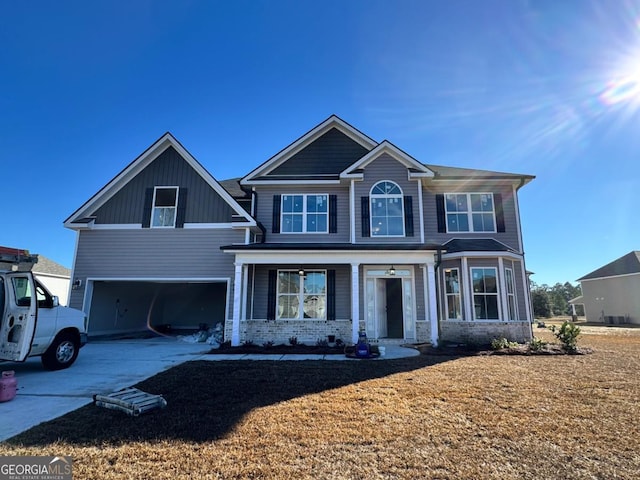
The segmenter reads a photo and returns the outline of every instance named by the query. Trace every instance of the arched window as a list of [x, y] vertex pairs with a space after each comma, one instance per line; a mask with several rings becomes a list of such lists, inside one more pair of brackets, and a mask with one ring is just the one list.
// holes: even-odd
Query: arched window
[[396, 183], [385, 180], [377, 183], [373, 186], [370, 193], [371, 211], [371, 236], [405, 236], [403, 195], [402, 191]]

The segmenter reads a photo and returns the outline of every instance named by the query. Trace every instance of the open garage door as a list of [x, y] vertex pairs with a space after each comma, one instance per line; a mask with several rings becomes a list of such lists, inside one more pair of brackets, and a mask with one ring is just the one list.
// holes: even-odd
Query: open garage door
[[174, 331], [198, 329], [203, 323], [212, 328], [220, 322], [224, 327], [227, 300], [227, 282], [187, 283], [183, 282], [179, 283], [143, 281], [94, 281], [93, 283], [93, 291], [89, 316], [88, 332], [90, 336], [130, 333], [145, 331], [150, 329], [158, 331]]

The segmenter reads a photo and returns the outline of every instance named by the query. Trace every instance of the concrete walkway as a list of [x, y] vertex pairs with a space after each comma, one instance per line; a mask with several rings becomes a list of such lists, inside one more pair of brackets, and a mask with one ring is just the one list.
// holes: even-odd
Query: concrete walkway
[[94, 394], [107, 394], [136, 384], [158, 373], [187, 361], [258, 360], [280, 361], [305, 360], [350, 361], [380, 361], [419, 355], [417, 350], [395, 346], [387, 346], [385, 356], [372, 360], [350, 359], [342, 355], [267, 355], [207, 354], [211, 347], [206, 344], [190, 344], [171, 338], [156, 337], [151, 339], [92, 341], [83, 347], [75, 364], [68, 369], [53, 372], [44, 370], [39, 358], [31, 358], [23, 363], [0, 362], [0, 371], [14, 370], [18, 383], [18, 390], [15, 399], [0, 404], [0, 442], [41, 423], [58, 417], [92, 402]]

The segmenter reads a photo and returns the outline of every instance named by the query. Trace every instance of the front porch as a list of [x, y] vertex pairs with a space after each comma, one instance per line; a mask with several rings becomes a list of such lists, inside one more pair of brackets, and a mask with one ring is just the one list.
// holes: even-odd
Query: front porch
[[[360, 330], [365, 330], [368, 338], [383, 344], [396, 344], [426, 342], [437, 344], [438, 336], [435, 276], [435, 251], [422, 249], [404, 250], [390, 248], [383, 250], [362, 249], [314, 251], [273, 247], [269, 249], [235, 249], [235, 276], [231, 321], [225, 326], [225, 336], [234, 346], [249, 341], [258, 344], [270, 342], [287, 344], [290, 340], [310, 344], [329, 340], [329, 336], [347, 343], [356, 343]], [[230, 252], [233, 247], [226, 247], [225, 251]]]

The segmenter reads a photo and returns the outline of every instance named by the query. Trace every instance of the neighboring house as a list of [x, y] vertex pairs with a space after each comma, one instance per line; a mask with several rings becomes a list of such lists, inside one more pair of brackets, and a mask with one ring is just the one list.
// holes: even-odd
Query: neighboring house
[[32, 271], [40, 282], [46, 287], [52, 295], [58, 296], [60, 305], [68, 305], [70, 280], [71, 270], [41, 255], [38, 255], [38, 261], [34, 266]]
[[[33, 267], [32, 270], [36, 277], [46, 288], [53, 295], [57, 296], [61, 305], [67, 305], [71, 270], [41, 255], [37, 255], [38, 261]], [[0, 253], [9, 253], [14, 254], [25, 251], [13, 248], [5, 247], [0, 247]]]
[[640, 251], [633, 251], [578, 279], [581, 285], [582, 296], [570, 301], [571, 304], [583, 304], [587, 321], [614, 324], [622, 324], [627, 323], [640, 324], [640, 262]]
[[360, 330], [391, 343], [457, 341], [485, 342], [500, 336], [519, 341], [530, 339], [532, 318], [524, 258], [517, 193], [533, 176], [439, 166], [422, 163], [387, 141], [377, 142], [333, 115], [242, 178], [219, 183], [167, 132], [65, 221], [65, 225], [78, 233], [73, 279], [79, 287], [71, 291], [70, 306], [83, 309], [89, 316], [89, 334], [111, 333], [165, 325], [176, 327], [224, 324], [225, 338], [236, 344], [249, 340], [256, 342], [287, 342], [291, 336], [308, 343], [334, 336], [347, 342], [356, 340]]

